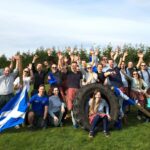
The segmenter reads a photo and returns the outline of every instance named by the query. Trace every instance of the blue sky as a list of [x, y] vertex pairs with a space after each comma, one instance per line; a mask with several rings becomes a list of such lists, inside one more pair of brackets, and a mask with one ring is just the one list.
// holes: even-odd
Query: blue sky
[[6, 0], [0, 2], [0, 21], [1, 19], [0, 28], [0, 54], [4, 54], [8, 56], [14, 55], [18, 51], [26, 51], [30, 49], [32, 51], [41, 46], [47, 48], [55, 45], [56, 47], [63, 48], [66, 46], [71, 45], [71, 46], [78, 45], [89, 46], [95, 43], [98, 45], [106, 45], [110, 42], [114, 45], [122, 45], [125, 43], [139, 44], [142, 43], [148, 45], [150, 45], [150, 0], [52, 0], [28, 0], [24, 1], [18, 0]]

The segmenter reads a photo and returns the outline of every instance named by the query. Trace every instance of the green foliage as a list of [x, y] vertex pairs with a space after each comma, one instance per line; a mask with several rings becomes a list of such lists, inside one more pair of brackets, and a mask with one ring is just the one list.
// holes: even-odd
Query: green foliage
[[145, 53], [144, 58], [145, 62], [150, 63], [150, 47], [147, 47], [147, 49]]
[[86, 60], [88, 63], [89, 59], [89, 58], [86, 50], [81, 49], [79, 52], [80, 58], [82, 60]]
[[104, 47], [103, 55], [109, 58], [110, 58], [110, 51], [111, 53], [113, 46], [112, 48], [111, 42], [105, 49]]
[[126, 49], [128, 51], [128, 55], [126, 59], [126, 62], [132, 61], [133, 62], [136, 64], [138, 60], [137, 54], [137, 50], [139, 50], [133, 47], [131, 46], [133, 45], [129, 45], [125, 47], [125, 51]]
[[10, 64], [10, 63], [7, 59], [5, 55], [2, 55], [0, 58], [0, 68], [4, 68]]
[[[122, 54], [126, 49], [128, 52], [128, 56], [126, 58], [126, 62], [132, 61], [136, 64], [138, 60], [137, 53], [137, 52], [139, 49], [144, 52], [144, 60], [147, 64], [148, 63], [150, 62], [150, 47], [145, 47], [145, 46], [141, 44], [138, 46], [137, 44], [135, 47], [130, 44], [125, 44], [122, 49]], [[35, 53], [31, 53], [30, 51], [22, 53], [18, 52], [16, 53], [22, 55], [23, 61], [23, 68], [27, 66], [28, 64], [32, 62], [33, 57], [35, 54], [39, 56], [39, 60], [38, 58], [37, 63], [39, 62], [42, 63], [46, 60], [48, 59], [47, 52], [47, 50], [50, 48], [45, 49], [44, 47], [41, 47], [36, 49]], [[100, 53], [99, 53], [98, 57], [100, 58], [103, 55], [108, 57], [109, 59], [110, 57], [110, 53], [113, 49], [111, 43], [107, 45], [107, 47], [100, 50], [100, 48], [98, 48]], [[83, 59], [86, 60], [88, 63], [89, 59], [89, 55], [86, 49], [81, 48], [80, 50], [75, 53], [78, 53], [82, 61]], [[9, 65], [10, 63], [10, 61], [8, 61], [5, 55], [2, 55], [0, 58], [0, 68], [4, 68], [4, 67]], [[58, 61], [57, 52], [55, 47], [53, 47], [52, 50], [52, 55], [55, 59], [55, 63], [56, 62]], [[68, 51], [66, 49], [62, 51], [63, 55], [69, 57]], [[117, 62], [119, 59], [120, 58], [117, 58]]]

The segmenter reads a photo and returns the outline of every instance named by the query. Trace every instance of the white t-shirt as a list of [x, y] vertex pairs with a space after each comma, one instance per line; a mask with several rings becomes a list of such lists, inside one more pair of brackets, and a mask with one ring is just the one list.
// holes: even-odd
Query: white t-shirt
[[[31, 77], [23, 77], [23, 86], [26, 86], [27, 87], [27, 91], [31, 90], [30, 89], [30, 87]], [[14, 85], [20, 85], [20, 77], [17, 77], [14, 82]], [[19, 89], [15, 92], [19, 92], [21, 90]]]
[[121, 77], [124, 87], [128, 87], [128, 82], [124, 74], [120, 71]]

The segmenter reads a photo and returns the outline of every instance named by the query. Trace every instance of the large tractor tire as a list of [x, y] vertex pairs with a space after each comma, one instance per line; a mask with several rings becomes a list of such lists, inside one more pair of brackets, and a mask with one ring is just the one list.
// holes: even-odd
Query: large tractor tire
[[83, 87], [78, 91], [74, 101], [73, 110], [74, 115], [75, 119], [80, 126], [86, 130], [88, 130], [90, 129], [89, 118], [88, 120], [89, 106], [89, 100], [91, 96], [96, 89], [99, 89], [101, 92], [102, 98], [103, 98], [108, 102], [110, 110], [110, 115], [112, 119], [111, 123], [117, 120], [119, 111], [119, 105], [117, 97], [114, 94], [109, 87], [106, 87], [100, 84], [94, 83], [96, 84], [90, 84]]

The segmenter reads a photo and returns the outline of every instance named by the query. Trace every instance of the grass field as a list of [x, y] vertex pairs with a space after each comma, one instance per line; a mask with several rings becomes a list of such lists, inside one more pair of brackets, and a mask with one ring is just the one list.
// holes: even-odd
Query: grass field
[[100, 132], [96, 135], [94, 139], [89, 139], [88, 134], [88, 132], [80, 128], [78, 129], [74, 129], [71, 124], [71, 122], [68, 123], [70, 124], [64, 124], [64, 126], [55, 128], [53, 127], [49, 127], [48, 129], [42, 130], [31, 131], [26, 127], [16, 130], [18, 129], [11, 129], [7, 130], [2, 133], [0, 133], [0, 150], [60, 150], [58, 149], [65, 150], [149, 150], [150, 148], [150, 123], [145, 123], [136, 119], [136, 113], [135, 111], [130, 113], [129, 118], [129, 122], [127, 126], [124, 126], [122, 130], [120, 131], [115, 130], [111, 130], [111, 136], [108, 138], [104, 137], [102, 133]]

